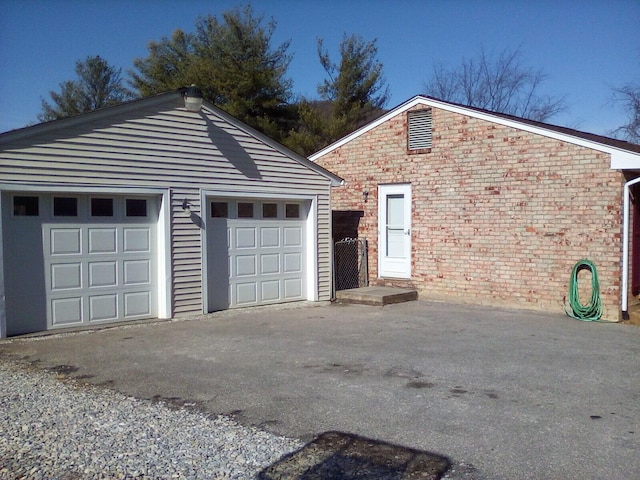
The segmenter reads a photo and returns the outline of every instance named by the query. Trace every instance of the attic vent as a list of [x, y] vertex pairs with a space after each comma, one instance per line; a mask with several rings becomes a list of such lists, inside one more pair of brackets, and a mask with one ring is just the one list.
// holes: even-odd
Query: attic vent
[[415, 150], [430, 149], [432, 146], [432, 114], [431, 109], [425, 109], [416, 111], [408, 112], [408, 150]]

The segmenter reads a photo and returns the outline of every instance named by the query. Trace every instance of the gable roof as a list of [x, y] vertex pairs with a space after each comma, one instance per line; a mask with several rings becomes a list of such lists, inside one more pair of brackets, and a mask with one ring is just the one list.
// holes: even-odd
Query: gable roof
[[530, 120], [514, 116], [444, 101], [428, 96], [418, 95], [389, 111], [375, 120], [310, 156], [309, 160], [314, 161], [382, 124], [391, 118], [408, 110], [418, 105], [436, 108], [476, 118], [548, 137], [611, 154], [611, 169], [640, 169], [640, 146], [629, 142], [580, 131], [573, 129]]
[[[3, 145], [14, 141], [27, 139], [32, 136], [47, 132], [69, 128], [76, 125], [106, 119], [111, 116], [122, 115], [144, 108], [165, 104], [174, 105], [178, 108], [184, 108], [182, 96], [185, 89], [181, 88], [176, 90], [126, 102], [113, 106], [102, 108], [94, 111], [13, 130], [0, 134], [0, 150]], [[212, 104], [205, 101], [202, 106], [202, 110], [218, 117], [289, 158], [330, 180], [333, 187], [343, 183], [343, 179], [317, 164], [287, 148], [283, 145], [258, 131]]]

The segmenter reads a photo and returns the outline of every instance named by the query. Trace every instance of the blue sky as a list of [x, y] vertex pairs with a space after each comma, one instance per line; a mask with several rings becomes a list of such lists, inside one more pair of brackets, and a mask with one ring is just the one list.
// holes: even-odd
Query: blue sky
[[[343, 34], [359, 34], [366, 40], [377, 39], [378, 53], [392, 95], [387, 107], [393, 107], [422, 92], [424, 83], [430, 76], [435, 62], [456, 65], [466, 58], [477, 56], [482, 46], [489, 53], [520, 47], [525, 65], [542, 70], [549, 76], [541, 91], [556, 96], [566, 96], [568, 111], [553, 118], [551, 122], [603, 135], [626, 122], [625, 112], [611, 103], [611, 87], [640, 82], [640, 0], [591, 0], [587, 1], [463, 0], [367, 0], [253, 0], [254, 11], [277, 22], [273, 45], [291, 39], [289, 53], [294, 56], [287, 75], [294, 81], [294, 94], [316, 97], [316, 86], [326, 77], [317, 59], [316, 39], [321, 36], [337, 61], [337, 47]], [[0, 133], [36, 122], [43, 98], [50, 101], [49, 90], [58, 91], [60, 82], [75, 79], [75, 61], [98, 54], [125, 73], [133, 66], [134, 58], [148, 56], [147, 43], [171, 34], [177, 28], [192, 32], [198, 15], [217, 14], [246, 2], [220, 0], [55, 0], [0, 0]]]

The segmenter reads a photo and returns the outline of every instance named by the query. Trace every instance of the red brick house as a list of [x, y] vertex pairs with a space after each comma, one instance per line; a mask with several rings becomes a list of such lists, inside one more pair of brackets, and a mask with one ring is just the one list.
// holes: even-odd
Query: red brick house
[[433, 99], [419, 95], [311, 156], [311, 160], [345, 179], [345, 185], [332, 188], [335, 241], [348, 234], [336, 225], [335, 218], [356, 219], [351, 232], [369, 241], [369, 284], [417, 288], [421, 298], [449, 300], [562, 312], [571, 272], [576, 262], [586, 257], [596, 264], [604, 310], [603, 319], [615, 321], [628, 313], [630, 296], [640, 291], [640, 241], [633, 243], [638, 254], [633, 254], [630, 238], [640, 237], [640, 215], [634, 215], [633, 193], [640, 193], [640, 145]]

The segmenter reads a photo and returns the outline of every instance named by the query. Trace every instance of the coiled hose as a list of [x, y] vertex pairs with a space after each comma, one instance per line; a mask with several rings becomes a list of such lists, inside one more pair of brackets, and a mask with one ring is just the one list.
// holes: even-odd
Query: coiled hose
[[[603, 312], [600, 294], [598, 277], [596, 267], [594, 263], [586, 259], [582, 259], [575, 264], [572, 271], [569, 287], [569, 305], [564, 307], [566, 314], [576, 319], [584, 321], [598, 321], [601, 317]], [[578, 276], [578, 272], [584, 269], [591, 270], [591, 298], [587, 304], [582, 304], [579, 299]]]

